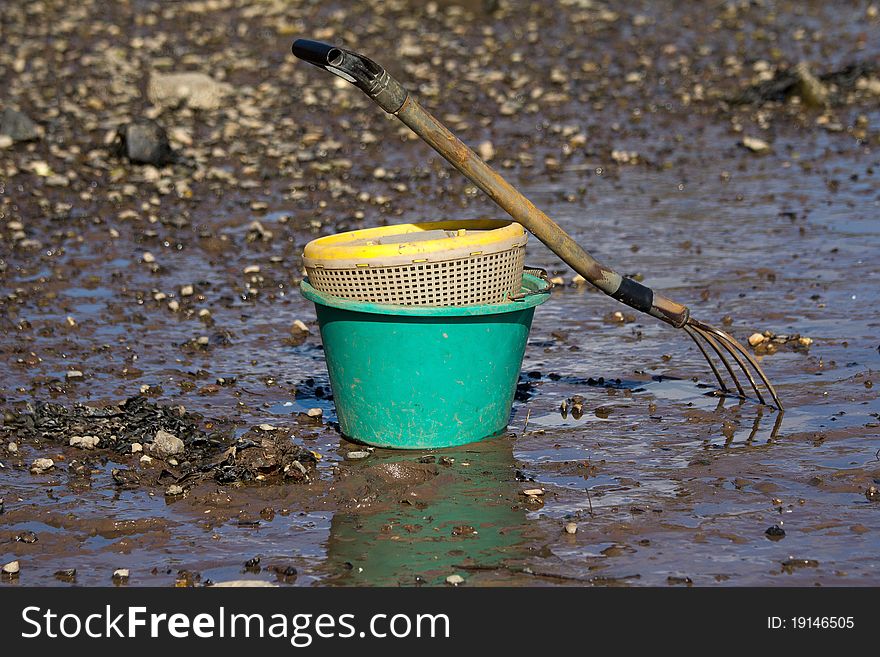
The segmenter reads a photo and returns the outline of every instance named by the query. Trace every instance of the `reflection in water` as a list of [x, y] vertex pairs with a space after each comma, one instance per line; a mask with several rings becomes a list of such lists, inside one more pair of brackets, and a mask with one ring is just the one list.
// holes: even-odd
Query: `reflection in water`
[[[432, 464], [418, 463], [428, 452], [396, 452], [377, 450], [368, 464], [346, 464], [373, 470], [360, 474], [375, 482], [368, 490], [360, 489], [361, 499], [369, 499], [371, 503], [355, 511], [336, 513], [331, 524], [326, 567], [331, 571], [329, 582], [344, 585], [393, 585], [442, 584], [448, 575], [456, 573], [458, 565], [493, 565], [520, 556], [526, 515], [515, 479], [514, 459], [510, 439], [502, 437], [440, 452]], [[441, 459], [455, 459], [451, 465], [443, 465]]]

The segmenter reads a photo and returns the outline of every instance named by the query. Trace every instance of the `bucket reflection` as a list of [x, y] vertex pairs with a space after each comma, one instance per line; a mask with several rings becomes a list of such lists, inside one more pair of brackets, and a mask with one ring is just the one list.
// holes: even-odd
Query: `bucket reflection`
[[[331, 571], [328, 583], [343, 585], [409, 586], [442, 584], [448, 575], [458, 573], [468, 576], [459, 566], [491, 567], [524, 556], [526, 513], [515, 477], [516, 468], [510, 438], [506, 436], [429, 454], [436, 458], [433, 464], [418, 463], [427, 453], [377, 451], [368, 463], [345, 466], [364, 468], [364, 472], [351, 475], [341, 486], [351, 485], [367, 503], [347, 513], [336, 513], [331, 523], [326, 567]], [[444, 465], [442, 459], [455, 459], [453, 463]]]

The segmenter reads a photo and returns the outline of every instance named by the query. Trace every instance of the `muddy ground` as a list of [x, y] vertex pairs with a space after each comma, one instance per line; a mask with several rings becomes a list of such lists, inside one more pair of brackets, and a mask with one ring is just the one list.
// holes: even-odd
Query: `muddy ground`
[[[880, 484], [880, 402], [877, 395], [880, 220], [877, 4], [805, 2], [608, 3], [596, 1], [316, 2], [210, 0], [179, 2], [6, 2], [0, 15], [0, 103], [34, 119], [17, 141], [0, 135], [0, 403], [5, 416], [0, 442], [0, 563], [20, 562], [0, 585], [195, 585], [246, 578], [296, 585], [440, 584], [456, 573], [469, 585], [880, 585], [880, 503], [869, 487]], [[313, 307], [298, 294], [302, 247], [316, 236], [385, 222], [501, 216], [472, 186], [357, 91], [288, 55], [290, 42], [301, 35], [336, 42], [373, 56], [597, 257], [690, 305], [696, 317], [721, 323], [743, 341], [757, 331], [810, 338], [759, 357], [787, 406], [784, 416], [752, 399], [714, 396], [710, 371], [687, 336], [646, 317], [614, 318], [615, 302], [570, 283], [573, 273], [533, 238], [527, 259], [566, 280], [536, 314], [508, 435], [435, 454], [375, 450], [367, 459], [346, 459], [353, 446], [338, 433]], [[151, 119], [170, 134], [168, 164], [133, 163], [119, 147], [118, 128]], [[217, 83], [204, 98], [172, 101], [150, 92], [151, 73], [203, 72]], [[166, 453], [149, 445], [159, 427], [184, 441]], [[562, 416], [560, 404], [580, 395], [582, 412]], [[69, 446], [72, 435], [98, 438], [94, 449]], [[792, 72], [801, 60], [808, 63], [811, 87]], [[52, 467], [33, 470], [36, 459], [53, 459]]]

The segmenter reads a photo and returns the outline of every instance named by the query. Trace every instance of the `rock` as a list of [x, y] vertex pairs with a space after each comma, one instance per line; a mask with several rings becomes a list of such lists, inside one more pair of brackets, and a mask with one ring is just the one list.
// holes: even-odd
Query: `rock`
[[150, 456], [146, 455], [142, 455], [139, 460], [139, 464], [140, 463], [144, 465], [148, 465], [151, 464], [153, 460]]
[[564, 531], [568, 534], [575, 534], [578, 529], [577, 523], [573, 522], [569, 522], [564, 525]]
[[127, 581], [129, 579], [130, 573], [129, 569], [123, 568], [114, 570], [112, 577], [113, 580], [119, 582]]
[[17, 560], [4, 564], [2, 567], [2, 572], [4, 575], [11, 576], [17, 575], [20, 571], [20, 564], [18, 560]]
[[194, 293], [194, 285], [185, 285], [180, 288], [180, 295], [184, 297], [192, 296]]
[[536, 497], [543, 496], [545, 492], [544, 490], [539, 488], [533, 489], [527, 489], [521, 492], [524, 495], [530, 497]]
[[0, 133], [0, 150], [6, 149], [13, 145], [14, 141], [10, 136]]
[[875, 502], [880, 502], [880, 489], [873, 485], [868, 487], [865, 493], [865, 496], [868, 501]]
[[147, 93], [150, 102], [159, 107], [167, 107], [174, 108], [184, 104], [193, 109], [213, 110], [219, 108], [225, 96], [232, 92], [232, 88], [230, 84], [218, 82], [206, 74], [197, 72], [167, 73], [152, 73], [148, 86]]
[[464, 583], [465, 581], [463, 577], [457, 574], [454, 574], [446, 577], [446, 583], [453, 586], [458, 586]]
[[54, 577], [60, 581], [71, 582], [75, 582], [76, 578], [76, 572], [77, 572], [75, 568], [68, 568], [66, 569], [59, 570], [54, 573]]
[[40, 130], [36, 123], [23, 113], [7, 107], [0, 115], [0, 133], [8, 136], [14, 142], [20, 142], [37, 140], [40, 136]]
[[149, 450], [156, 455], [162, 457], [167, 457], [182, 454], [185, 448], [183, 440], [170, 433], [161, 429], [156, 432], [153, 442], [149, 446]]
[[754, 347], [764, 342], [766, 338], [763, 334], [755, 332], [748, 339], [749, 344]]
[[765, 534], [769, 539], [774, 540], [780, 540], [785, 537], [786, 533], [779, 525], [773, 525], [765, 530]]
[[135, 163], [151, 164], [158, 167], [173, 162], [176, 158], [170, 146], [167, 134], [163, 128], [153, 121], [145, 120], [140, 120], [122, 127], [118, 130], [112, 148], [114, 154], [118, 157], [125, 157]]
[[182, 486], [175, 484], [168, 486], [165, 492], [165, 496], [178, 496], [183, 494], [184, 490]]
[[291, 327], [290, 332], [294, 334], [303, 333], [307, 334], [310, 332], [309, 329], [305, 323], [298, 319], [293, 322]]
[[478, 146], [477, 151], [479, 155], [483, 160], [488, 162], [494, 158], [495, 154], [495, 150], [494, 146], [492, 142], [488, 140], [481, 142]]
[[618, 164], [634, 164], [638, 162], [639, 156], [636, 151], [612, 150], [611, 157], [614, 162]]
[[795, 74], [797, 78], [797, 82], [795, 86], [795, 91], [801, 98], [805, 105], [813, 107], [822, 107], [828, 104], [829, 94], [827, 89], [822, 82], [812, 75], [806, 62], [800, 62], [795, 68]]
[[135, 442], [131, 444], [131, 452], [132, 454], [141, 453], [143, 452], [143, 446], [141, 443]]
[[37, 542], [38, 538], [35, 532], [31, 531], [23, 531], [16, 535], [15, 542], [20, 542], [26, 544], [32, 544]]
[[18, 445], [14, 442], [9, 442], [6, 448], [9, 454], [13, 454], [13, 455], [18, 453]]
[[69, 370], [66, 374], [66, 379], [70, 381], [71, 380], [75, 380], [82, 379], [84, 375], [82, 371], [78, 370]]
[[93, 449], [97, 447], [100, 441], [99, 437], [93, 436], [72, 436], [69, 442], [69, 446], [78, 447], [82, 449]]
[[277, 430], [278, 427], [275, 426], [267, 423], [266, 423], [259, 425], [259, 429], [263, 431], [269, 432]]
[[741, 145], [754, 153], [768, 153], [771, 149], [770, 145], [765, 141], [757, 138], [747, 136], [742, 138]]
[[151, 264], [155, 262], [155, 256], [150, 252], [144, 252], [142, 255], [142, 261], [147, 264]]
[[322, 408], [311, 408], [306, 411], [306, 416], [313, 418], [318, 418], [322, 417], [323, 413]]
[[346, 460], [359, 460], [367, 458], [370, 456], [370, 452], [366, 451], [351, 451], [346, 454]]
[[55, 464], [53, 460], [48, 458], [37, 458], [32, 464], [31, 468], [31, 472], [35, 474], [40, 474], [45, 472], [53, 468]]

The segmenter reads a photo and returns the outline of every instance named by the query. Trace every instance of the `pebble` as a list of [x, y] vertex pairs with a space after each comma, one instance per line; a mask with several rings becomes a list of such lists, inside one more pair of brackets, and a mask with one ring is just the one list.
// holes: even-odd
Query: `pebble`
[[9, 576], [16, 575], [20, 572], [20, 564], [18, 560], [17, 560], [4, 564], [2, 567], [2, 573]]
[[795, 75], [797, 76], [796, 91], [806, 105], [813, 107], [822, 107], [828, 104], [829, 98], [829, 94], [828, 90], [823, 83], [814, 76], [809, 69], [809, 65], [805, 62], [800, 62], [795, 68]]
[[311, 408], [306, 411], [306, 416], [314, 418], [318, 418], [322, 417], [323, 413], [323, 409], [315, 407], [317, 408]]
[[83, 378], [83, 372], [79, 370], [71, 370], [66, 373], [66, 380], [74, 380]]
[[144, 263], [151, 264], [155, 262], [155, 256], [150, 252], [144, 252], [142, 255], [142, 260]]
[[765, 531], [766, 536], [772, 540], [779, 540], [785, 537], [786, 533], [779, 525], [774, 525], [767, 528]]
[[140, 463], [146, 465], [150, 464], [153, 460], [150, 456], [146, 455], [143, 455], [139, 460]]
[[872, 485], [868, 487], [865, 493], [866, 499], [872, 502], [880, 502], [880, 489], [877, 488], [877, 486]]
[[141, 453], [143, 452], [143, 446], [141, 443], [135, 442], [131, 444], [131, 452], [132, 454]]
[[185, 285], [180, 288], [180, 295], [185, 297], [194, 295], [194, 285]]
[[763, 334], [755, 332], [748, 339], [749, 344], [754, 347], [760, 344], [766, 340], [766, 338]]
[[40, 474], [54, 468], [54, 460], [47, 458], [38, 458], [32, 463], [31, 472], [35, 474]]
[[758, 153], [765, 153], [770, 151], [770, 146], [766, 141], [756, 138], [747, 136], [742, 139], [741, 145], [753, 152]]
[[178, 496], [183, 494], [184, 490], [182, 486], [176, 484], [172, 484], [166, 489], [165, 494], [167, 496]]
[[124, 157], [134, 163], [149, 164], [159, 167], [172, 163], [176, 159], [169, 142], [167, 134], [163, 128], [152, 120], [141, 120], [121, 127], [117, 132], [112, 147], [113, 154], [119, 157]]
[[147, 91], [148, 99], [156, 106], [174, 108], [183, 104], [193, 109], [215, 110], [219, 108], [225, 96], [232, 92], [232, 87], [226, 83], [219, 82], [204, 73], [196, 72], [181, 72], [177, 73], [153, 73], [150, 78]]
[[14, 141], [10, 136], [0, 133], [0, 150], [6, 149], [13, 145]]
[[262, 424], [258, 426], [260, 430], [270, 432], [268, 431], [273, 431], [277, 430], [277, 427], [273, 425], [269, 424]]
[[358, 460], [367, 458], [370, 456], [370, 452], [366, 451], [351, 451], [346, 454], [346, 459], [351, 460]]
[[292, 323], [291, 329], [291, 333], [310, 333], [309, 329], [305, 323], [298, 319]]
[[478, 145], [477, 151], [479, 155], [484, 161], [488, 161], [492, 160], [495, 156], [495, 149], [493, 144], [490, 140], [485, 140]]
[[115, 569], [112, 575], [112, 579], [118, 581], [124, 581], [129, 579], [130, 573], [129, 569], [125, 568]]
[[16, 443], [14, 442], [10, 442], [7, 446], [7, 450], [9, 454], [16, 454], [18, 451], [18, 447]]
[[577, 523], [573, 522], [569, 522], [564, 525], [564, 531], [568, 534], [575, 534], [578, 529]]
[[161, 457], [167, 457], [183, 453], [185, 448], [183, 440], [170, 433], [161, 429], [156, 432], [153, 442], [149, 446], [148, 450]]
[[36, 123], [25, 114], [8, 107], [0, 115], [0, 133], [9, 137], [13, 142], [32, 141], [38, 139], [40, 135], [39, 128]]
[[93, 449], [97, 447], [101, 439], [96, 436], [74, 436], [70, 438], [69, 445], [73, 447], [77, 447], [83, 449]]
[[545, 492], [543, 489], [537, 488], [532, 489], [527, 489], [521, 492], [524, 495], [530, 497], [536, 497], [543, 496]]
[[456, 574], [452, 574], [454, 575], [447, 576], [445, 580], [447, 584], [454, 586], [458, 586], [464, 583], [465, 579], [461, 576]]

